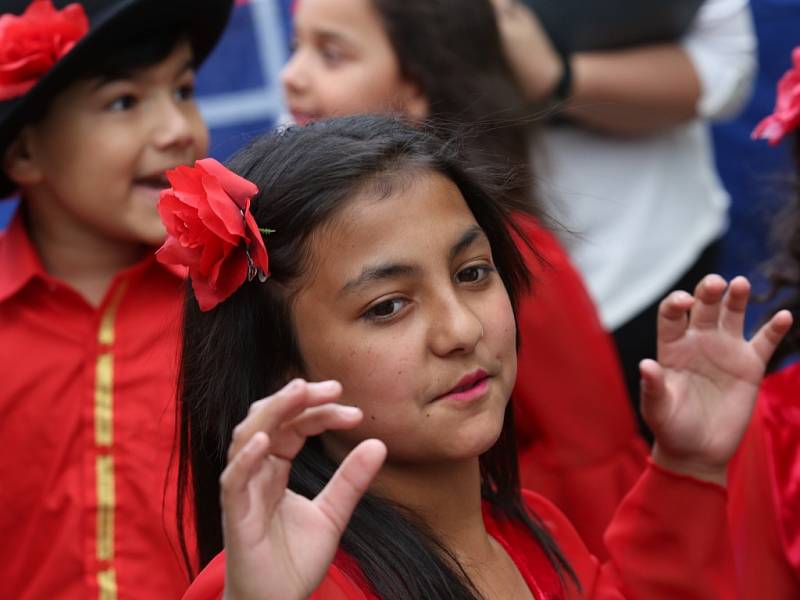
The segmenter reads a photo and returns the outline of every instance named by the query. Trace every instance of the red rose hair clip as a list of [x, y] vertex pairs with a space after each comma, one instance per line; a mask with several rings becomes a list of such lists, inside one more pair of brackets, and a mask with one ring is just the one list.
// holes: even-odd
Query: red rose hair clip
[[771, 146], [778, 144], [784, 136], [800, 126], [800, 45], [792, 51], [793, 67], [786, 72], [780, 80], [777, 87], [777, 98], [773, 113], [765, 118], [757, 125], [752, 134], [753, 139], [767, 139]]
[[260, 229], [250, 211], [251, 199], [259, 189], [251, 182], [237, 175], [212, 158], [196, 161], [194, 167], [180, 166], [165, 173], [172, 187], [161, 192], [157, 208], [168, 234], [165, 242], [156, 253], [158, 262], [188, 267], [193, 289], [201, 311], [208, 311], [230, 296], [246, 281], [258, 277], [263, 283], [269, 275], [268, 255], [261, 235], [272, 230]]
[[23, 95], [39, 81], [89, 30], [89, 22], [82, 5], [75, 3], [69, 5], [60, 11], [56, 10], [51, 0], [34, 0], [21, 15], [5, 14], [0, 17], [0, 100], [9, 100]]

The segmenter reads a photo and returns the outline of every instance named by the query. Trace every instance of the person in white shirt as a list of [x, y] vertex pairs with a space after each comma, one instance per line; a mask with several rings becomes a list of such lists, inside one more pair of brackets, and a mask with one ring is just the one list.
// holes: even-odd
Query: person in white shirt
[[704, 273], [715, 270], [715, 243], [726, 230], [729, 198], [716, 172], [708, 122], [734, 117], [748, 98], [756, 67], [756, 43], [747, 0], [705, 0], [685, 37], [672, 43], [661, 43], [609, 51], [578, 52], [565, 57], [555, 50], [534, 14], [518, 1], [494, 0], [507, 54], [530, 100], [545, 101], [556, 92], [563, 97], [556, 107], [558, 121], [544, 127], [532, 144], [541, 199], [549, 203], [553, 218], [564, 226], [562, 239], [583, 276], [600, 311], [603, 323], [615, 335], [634, 404], [638, 406], [639, 360], [656, 355], [656, 313], [659, 300], [672, 288], [692, 288]]

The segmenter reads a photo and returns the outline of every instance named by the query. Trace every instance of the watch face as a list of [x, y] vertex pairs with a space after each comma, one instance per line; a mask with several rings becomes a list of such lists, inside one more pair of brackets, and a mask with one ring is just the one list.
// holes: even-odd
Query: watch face
[[564, 52], [611, 49], [647, 43], [675, 40], [683, 35], [688, 29], [704, 0], [604, 0], [600, 1], [572, 0], [561, 0], [557, 3], [550, 0], [522, 0], [537, 13], [544, 27], [557, 47]]

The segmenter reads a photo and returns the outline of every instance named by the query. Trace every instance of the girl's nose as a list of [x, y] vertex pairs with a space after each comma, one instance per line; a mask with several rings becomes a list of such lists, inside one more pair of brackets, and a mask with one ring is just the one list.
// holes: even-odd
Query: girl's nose
[[482, 322], [468, 304], [452, 291], [438, 301], [435, 310], [431, 311], [430, 340], [430, 345], [434, 353], [439, 356], [446, 356], [456, 354], [470, 354], [484, 334]]
[[307, 78], [303, 64], [303, 60], [301, 51], [297, 50], [292, 55], [281, 71], [280, 79], [284, 90], [287, 95], [298, 93], [304, 90], [307, 85]]

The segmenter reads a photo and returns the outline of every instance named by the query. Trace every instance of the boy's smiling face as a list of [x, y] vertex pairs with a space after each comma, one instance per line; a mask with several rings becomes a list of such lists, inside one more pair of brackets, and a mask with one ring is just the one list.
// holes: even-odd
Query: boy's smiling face
[[6, 171], [18, 184], [30, 207], [35, 227], [58, 228], [71, 239], [79, 240], [85, 236], [158, 246], [163, 241], [164, 230], [155, 207], [161, 189], [168, 186], [164, 174], [165, 170], [205, 157], [208, 147], [208, 132], [193, 98], [194, 77], [191, 48], [188, 42], [180, 41], [166, 58], [154, 65], [137, 70], [126, 77], [112, 80], [89, 79], [77, 81], [57, 96], [42, 120], [25, 128], [17, 139], [16, 148], [6, 159]]

